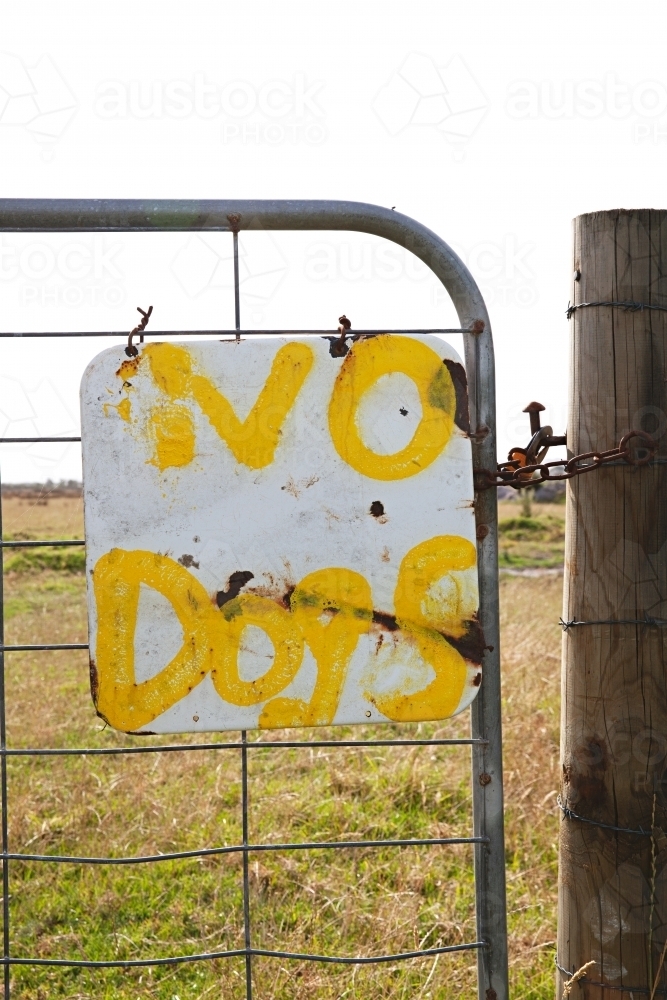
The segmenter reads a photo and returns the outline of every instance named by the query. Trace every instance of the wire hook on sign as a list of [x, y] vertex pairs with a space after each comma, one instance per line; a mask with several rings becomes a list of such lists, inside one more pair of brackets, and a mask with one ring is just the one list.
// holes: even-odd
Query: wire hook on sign
[[333, 358], [344, 357], [349, 351], [349, 347], [346, 342], [346, 340], [352, 325], [350, 321], [344, 313], [343, 315], [339, 317], [338, 338], [334, 337], [326, 337], [330, 342], [329, 353]]
[[137, 306], [137, 311], [141, 313], [142, 319], [138, 325], [130, 332], [127, 346], [124, 351], [128, 357], [136, 357], [138, 354], [138, 350], [133, 344], [133, 336], [138, 334], [143, 342], [143, 333], [148, 323], [154, 307], [151, 305], [146, 312]]

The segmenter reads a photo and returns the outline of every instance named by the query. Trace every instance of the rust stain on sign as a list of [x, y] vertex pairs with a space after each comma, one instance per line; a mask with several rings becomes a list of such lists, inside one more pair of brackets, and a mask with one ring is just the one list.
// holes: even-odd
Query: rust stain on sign
[[156, 733], [441, 719], [465, 708], [479, 689], [485, 642], [479, 625], [471, 458], [465, 370], [446, 343], [425, 337], [381, 335], [351, 342], [339, 364], [332, 364], [327, 344], [317, 339], [249, 341], [231, 344], [140, 344], [138, 357], [126, 361], [120, 347], [105, 351], [90, 364], [82, 383], [84, 479], [91, 647], [91, 690], [98, 713], [114, 727], [127, 732]]
[[224, 604], [238, 597], [242, 587], [255, 577], [251, 571], [236, 571], [230, 575], [227, 589], [216, 594], [216, 602], [218, 607], [222, 608]]
[[451, 359], [444, 359], [444, 363], [449, 373], [454, 387], [456, 399], [456, 407], [454, 419], [456, 426], [466, 434], [470, 434], [470, 424], [468, 400], [467, 385], [467, 378], [465, 370], [462, 364]]
[[123, 360], [120, 366], [116, 371], [116, 375], [125, 381], [132, 377], [137, 373], [141, 360], [141, 355], [128, 360]]

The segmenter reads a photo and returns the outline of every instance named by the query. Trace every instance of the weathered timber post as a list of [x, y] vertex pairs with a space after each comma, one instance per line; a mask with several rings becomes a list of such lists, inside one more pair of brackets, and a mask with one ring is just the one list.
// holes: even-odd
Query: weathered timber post
[[[562, 968], [574, 971], [592, 959], [597, 963], [575, 989], [581, 997], [607, 1000], [650, 995], [667, 935], [667, 626], [635, 623], [646, 617], [667, 620], [667, 210], [618, 210], [581, 215], [574, 222], [573, 303], [579, 306], [571, 317], [571, 385], [567, 451], [572, 454], [611, 449], [631, 429], [649, 431], [658, 441], [656, 460], [649, 465], [634, 466], [619, 462], [573, 479], [568, 484], [565, 571], [564, 620], [583, 622], [566, 630], [563, 638], [561, 803], [582, 820], [563, 810], [560, 834], [558, 961]], [[657, 996], [667, 996], [667, 962], [660, 973]], [[564, 976], [559, 972], [557, 994], [560, 1000]], [[619, 305], [642, 302], [644, 308]]]

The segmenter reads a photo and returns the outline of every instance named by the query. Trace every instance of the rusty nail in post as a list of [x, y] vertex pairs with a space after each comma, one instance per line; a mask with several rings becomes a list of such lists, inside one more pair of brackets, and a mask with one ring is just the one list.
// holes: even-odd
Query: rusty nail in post
[[490, 774], [484, 772], [479, 775], [479, 782], [483, 787], [491, 783], [492, 779]]
[[481, 320], [477, 320], [473, 322], [470, 332], [474, 334], [480, 334], [484, 331], [485, 327], [485, 322]]
[[531, 434], [534, 434], [541, 429], [540, 412], [544, 411], [545, 407], [538, 402], [533, 401], [522, 411], [525, 413], [529, 413], [530, 417], [530, 424]]
[[488, 536], [490, 529], [488, 525], [484, 524], [478, 524], [476, 530], [476, 537], [478, 540], [482, 540]]

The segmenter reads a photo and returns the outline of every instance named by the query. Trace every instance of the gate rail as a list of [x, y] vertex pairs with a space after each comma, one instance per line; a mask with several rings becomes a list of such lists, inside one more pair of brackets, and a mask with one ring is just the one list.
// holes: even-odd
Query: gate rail
[[[98, 968], [152, 966], [246, 956], [246, 1000], [252, 1000], [252, 957], [262, 956], [340, 964], [373, 964], [468, 950], [478, 951], [478, 1000], [508, 1000], [502, 761], [498, 583], [497, 502], [495, 491], [475, 492], [475, 504], [481, 625], [487, 641], [483, 683], [471, 707], [471, 739], [249, 741], [244, 731], [240, 742], [92, 749], [17, 749], [6, 747], [5, 652], [88, 648], [88, 644], [5, 645], [2, 582], [0, 575], [0, 789], [2, 812], [3, 954], [5, 1000], [10, 1000], [11, 965], [42, 965]], [[474, 844], [477, 941], [395, 954], [362, 957], [301, 954], [252, 947], [248, 859], [252, 852], [448, 844]], [[21, 854], [9, 852], [7, 762], [10, 757], [125, 754], [206, 750], [241, 750], [242, 844], [146, 857], [103, 858]], [[15, 957], [11, 956], [9, 861], [125, 865], [239, 852], [243, 858], [244, 947], [228, 951], [152, 959], [97, 961]], [[247, 751], [259, 748], [399, 746], [437, 746], [470, 745], [472, 753], [473, 837], [279, 844], [251, 844], [248, 827]], [[441, 281], [453, 301], [461, 324], [457, 329], [354, 331], [358, 333], [463, 333], [468, 381], [474, 470], [496, 467], [494, 354], [489, 318], [481, 293], [466, 266], [443, 240], [420, 223], [394, 211], [362, 203], [330, 201], [55, 200], [47, 199], [0, 199], [0, 232], [232, 232], [234, 241], [236, 330], [149, 331], [154, 336], [239, 334], [240, 328], [238, 265], [238, 232], [245, 230], [339, 230], [363, 232], [390, 240], [418, 256]], [[126, 337], [126, 332], [98, 331], [82, 333], [0, 333], [0, 337], [42, 338], [99, 336]], [[0, 569], [4, 548], [81, 545], [82, 541], [1, 541]], [[80, 437], [0, 438], [0, 444], [80, 441]], [[242, 330], [242, 334], [335, 334], [339, 331]], [[2, 532], [2, 509], [0, 500], [0, 539]]]

